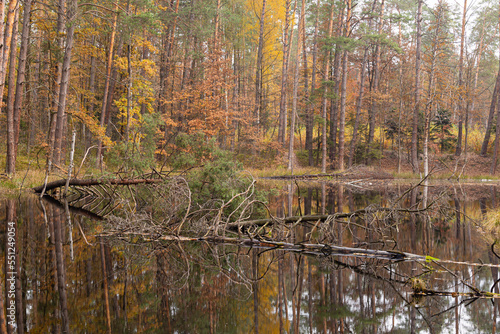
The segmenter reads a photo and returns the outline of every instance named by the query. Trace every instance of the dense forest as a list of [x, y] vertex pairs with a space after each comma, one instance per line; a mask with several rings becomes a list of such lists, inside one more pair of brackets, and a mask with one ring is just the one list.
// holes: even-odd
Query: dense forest
[[[294, 163], [320, 167], [322, 172], [345, 169], [355, 164], [369, 164], [388, 151], [398, 157], [398, 171], [402, 161], [409, 163], [415, 172], [429, 173], [429, 158], [440, 153], [462, 157], [472, 154], [490, 156], [491, 173], [495, 173], [500, 134], [500, 127], [495, 126], [499, 110], [500, 89], [498, 20], [499, 4], [491, 1], [435, 2], [391, 0], [125, 0], [110, 1], [43, 0], [12, 0], [1, 2], [0, 51], [0, 95], [4, 99], [0, 121], [6, 174], [13, 175], [20, 157], [26, 157], [49, 170], [67, 165], [76, 142], [76, 156], [102, 169], [117, 162], [136, 168], [147, 168], [152, 165], [181, 166], [188, 160], [202, 161], [211, 154], [204, 148], [210, 145], [231, 153], [240, 161], [258, 166], [276, 163], [293, 168]], [[190, 159], [179, 159], [179, 153], [188, 153]]]

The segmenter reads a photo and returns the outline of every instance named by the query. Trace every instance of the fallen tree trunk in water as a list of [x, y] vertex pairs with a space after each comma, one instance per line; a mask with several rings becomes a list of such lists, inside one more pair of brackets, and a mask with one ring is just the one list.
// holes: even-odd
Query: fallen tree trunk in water
[[[69, 182], [69, 186], [84, 186], [107, 185], [124, 185], [147, 184], [158, 183], [164, 181], [161, 179], [100, 179], [71, 179]], [[47, 183], [44, 191], [49, 191], [66, 185], [67, 179], [62, 179]], [[41, 193], [44, 188], [44, 185], [43, 185], [32, 188], [36, 193]]]
[[367, 208], [345, 213], [337, 213], [326, 215], [316, 215], [296, 216], [292, 216], [281, 218], [276, 218], [276, 217], [245, 221], [234, 222], [224, 225], [231, 230], [241, 227], [250, 226], [262, 226], [267, 224], [276, 222], [285, 223], [316, 222], [321, 221], [323, 222], [332, 219], [352, 218], [367, 214], [381, 212], [410, 213], [421, 213], [427, 211], [431, 205], [428, 205], [427, 207], [420, 209], [385, 208], [387, 207]]

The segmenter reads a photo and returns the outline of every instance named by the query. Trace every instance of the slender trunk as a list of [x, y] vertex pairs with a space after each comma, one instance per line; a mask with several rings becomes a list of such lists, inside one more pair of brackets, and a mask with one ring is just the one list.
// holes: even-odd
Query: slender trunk
[[[21, 107], [25, 83], [25, 75], [28, 44], [30, 29], [31, 6], [32, 0], [26, 0], [24, 5], [23, 22], [21, 37], [21, 43], [19, 59], [17, 81], [15, 89], [15, 98], [12, 110], [13, 113], [12, 118], [13, 122], [14, 142], [10, 143], [11, 135], [8, 136], [7, 151], [8, 151], [7, 156], [6, 170], [7, 174], [15, 173], [15, 162], [17, 157], [17, 153], [19, 138], [20, 119]], [[9, 124], [7, 129], [11, 130], [11, 125]]]
[[[401, 125], [403, 104], [403, 57], [400, 57], [399, 60], [399, 101], [398, 124], [398, 156], [397, 173], [399, 174], [401, 171]], [[398, 39], [398, 44], [400, 48], [402, 45], [402, 35], [401, 22], [398, 23], [399, 28]], [[400, 14], [399, 8], [397, 13]]]
[[[344, 49], [342, 59], [342, 72], [341, 95], [340, 107], [339, 124], [339, 149], [338, 170], [343, 171], [345, 167], [344, 165], [345, 147], [345, 126], [347, 90], [347, 61], [348, 51]], [[352, 7], [351, 4], [351, 0], [346, 0], [347, 12], [346, 17], [346, 21], [344, 33], [344, 37], [348, 38], [350, 34], [350, 24]]]
[[[337, 135], [338, 125], [338, 115], [339, 107], [338, 103], [339, 99], [339, 95], [340, 82], [339, 77], [342, 59], [341, 54], [341, 49], [338, 42], [335, 48], [335, 53], [332, 66], [332, 71], [333, 91], [333, 96], [330, 100], [330, 140], [331, 144], [330, 151], [330, 158], [333, 164], [334, 160], [335, 162], [336, 152]], [[337, 32], [337, 36], [341, 36], [342, 32], [342, 26], [343, 8], [339, 11]]]
[[127, 117], [126, 122], [125, 141], [129, 143], [130, 137], [130, 130], [131, 114], [132, 92], [132, 84], [133, 80], [132, 80], [131, 57], [131, 48], [130, 44], [128, 45], [127, 46], [127, 71], [128, 75], [127, 94], [127, 100], [126, 113], [127, 111], [126, 119]]
[[[110, 44], [107, 62], [106, 68], [107, 70], [105, 83], [103, 96], [103, 100], [100, 119], [100, 123], [101, 127], [106, 126], [106, 121], [108, 109], [108, 97], [110, 89], [111, 74], [113, 65], [113, 60], [114, 50], [116, 35], [118, 16], [118, 2], [116, 2], [114, 10], [115, 12], [113, 22], [112, 30], [110, 40]], [[96, 164], [96, 168], [102, 168], [102, 151], [103, 149], [102, 144], [102, 140], [99, 139], [98, 144]]]
[[[424, 177], [427, 177], [429, 173], [429, 141], [430, 131], [431, 113], [433, 101], [433, 96], [435, 71], [436, 63], [438, 55], [440, 28], [441, 28], [442, 10], [441, 3], [439, 3], [437, 13], [435, 11], [436, 22], [433, 41], [432, 44], [431, 61], [429, 75], [429, 79], [427, 95], [427, 100], [425, 108], [424, 117], [424, 138], [423, 149], [424, 171]], [[423, 202], [426, 202], [427, 196], [427, 187], [424, 187], [424, 194], [426, 195]]]
[[71, 56], [73, 47], [75, 26], [77, 24], [73, 21], [76, 19], [77, 1], [75, 0], [71, 0], [68, 4], [67, 17], [69, 25], [66, 34], [66, 45], [63, 59], [59, 97], [57, 112], [57, 121], [56, 130], [56, 139], [54, 145], [55, 149], [54, 156], [54, 163], [57, 164], [61, 162], [62, 140], [62, 131], [66, 117], [67, 91], [68, 93], [71, 61]]
[[[461, 33], [460, 51], [459, 62], [459, 72], [458, 81], [459, 97], [458, 101], [459, 105], [459, 120], [458, 129], [457, 144], [455, 154], [456, 156], [460, 156], [462, 152], [462, 137], [464, 112], [464, 96], [465, 90], [463, 84], [463, 74], [464, 52], [465, 30], [466, 21], [467, 5], [467, 0], [464, 0], [462, 20]], [[465, 115], [465, 118], [468, 118], [468, 115]]]
[[[163, 30], [163, 46], [161, 50], [160, 58], [159, 85], [160, 83], [158, 101], [158, 112], [162, 114], [168, 114], [167, 106], [170, 105], [167, 103], [168, 97], [167, 93], [168, 85], [168, 80], [172, 75], [170, 74], [172, 65], [172, 61], [171, 61], [174, 45], [176, 25], [178, 16], [177, 16], [179, 5], [179, 0], [176, 0], [175, 9], [173, 9], [174, 5], [174, 0], [171, 0], [168, 11], [174, 11], [176, 14], [172, 24], [171, 21]], [[167, 141], [168, 139], [168, 135], [169, 127], [165, 126], [165, 135]], [[174, 78], [172, 78], [172, 86], [174, 82]], [[181, 89], [183, 84], [181, 81]]]
[[[9, 3], [7, 16], [5, 24], [5, 29], [3, 24], [0, 24], [0, 31], [3, 35], [0, 35], [3, 39], [3, 47], [0, 53], [0, 97], [3, 97], [4, 93], [5, 84], [5, 80], [10, 52], [12, 35], [15, 24], [14, 21], [16, 16], [19, 9], [19, 0], [11, 0]], [[1, 22], [4, 23], [4, 16], [5, 0], [2, 0], [0, 6]]]
[[421, 39], [422, 35], [421, 31], [422, 11], [422, 0], [417, 0], [418, 4], [417, 9], [416, 24], [417, 28], [416, 45], [415, 77], [414, 99], [415, 103], [413, 117], [412, 139], [411, 142], [411, 160], [414, 174], [419, 172], [418, 149], [418, 128], [420, 108], [420, 76], [421, 68], [420, 70], [421, 62]]
[[[61, 150], [62, 146], [63, 127], [64, 123], [63, 116], [59, 114], [60, 87], [62, 78], [62, 63], [58, 56], [57, 67], [57, 72], [55, 84], [53, 89], [52, 118], [52, 126], [50, 134], [50, 140], [49, 145], [52, 149], [52, 163], [59, 165], [60, 163]], [[66, 9], [66, 0], [59, 0], [58, 5], [57, 32], [57, 43], [58, 51], [62, 53], [64, 46], [64, 33]]]
[[[307, 37], [306, 33], [305, 24], [303, 24], [302, 33], [302, 54], [303, 68], [304, 102], [304, 107], [306, 135], [306, 142], [307, 140], [307, 128], [311, 122], [314, 116], [313, 111], [312, 112], [310, 106], [309, 83], [308, 70], [307, 47]], [[305, 14], [302, 16], [305, 17]]]
[[263, 63], [264, 31], [266, 4], [267, 0], [263, 0], [261, 14], [259, 19], [260, 23], [259, 36], [258, 45], [256, 66], [255, 79], [255, 101], [254, 118], [255, 116], [254, 124], [256, 128], [256, 134], [259, 138], [260, 130], [260, 121], [262, 109], [262, 97], [263, 83], [262, 84]]
[[290, 1], [288, 0], [286, 1], [285, 16], [285, 25], [283, 33], [283, 47], [282, 70], [280, 98], [279, 122], [278, 129], [278, 142], [284, 146], [285, 142], [285, 121], [287, 112], [286, 109], [287, 87], [288, 75], [288, 62], [289, 58], [288, 55], [290, 48], [291, 43], [288, 40], [288, 31], [290, 28], [289, 17], [290, 5]]
[[[488, 148], [491, 132], [492, 132], [493, 122], [497, 101], [500, 88], [500, 70], [498, 71], [496, 79], [491, 102], [488, 116], [486, 129], [481, 149], [480, 156], [486, 156]], [[479, 69], [479, 59], [477, 66]], [[476, 76], [477, 79], [477, 73]], [[482, 42], [482, 37], [481, 40]]]
[[19, 123], [19, 116], [15, 115], [14, 105], [16, 85], [15, 84], [15, 75], [17, 43], [18, 29], [18, 20], [19, 10], [16, 10], [14, 20], [14, 27], [12, 31], [11, 45], [10, 49], [9, 62], [8, 90], [7, 99], [7, 150], [6, 173], [11, 174], [15, 173], [15, 165], [17, 149], [16, 144], [16, 129], [16, 118]]
[[308, 152], [308, 158], [309, 166], [314, 166], [313, 151], [313, 143], [314, 121], [314, 108], [315, 110], [314, 96], [316, 88], [316, 77], [317, 55], [317, 48], [319, 24], [319, 16], [320, 0], [317, 0], [316, 7], [317, 7], [316, 14], [315, 23], [312, 52], [313, 58], [312, 66], [311, 83], [311, 91], [310, 96], [313, 97], [309, 107], [310, 113], [307, 117], [306, 122], [306, 149]]
[[350, 151], [348, 163], [348, 167], [352, 167], [356, 147], [357, 135], [360, 119], [361, 110], [363, 97], [365, 77], [366, 77], [366, 68], [368, 57], [368, 47], [365, 48], [363, 59], [361, 66], [361, 70], [359, 88], [359, 93], [356, 106], [356, 111], [355, 120], [352, 137], [350, 145]]
[[[379, 67], [381, 54], [380, 45], [378, 39], [375, 46], [375, 59], [373, 63], [373, 81], [371, 98], [371, 102], [369, 112], [369, 133], [367, 143], [367, 150], [369, 150], [370, 144], [373, 144], [376, 122], [376, 114], [377, 96], [379, 83], [380, 71]], [[381, 5], [378, 22], [378, 33], [379, 37], [382, 33], [383, 23], [384, 3], [384, 0], [382, 0]], [[376, 1], [375, 0], [372, 9], [373, 12], [375, 9], [375, 5]]]
[[[323, 80], [324, 90], [323, 88], [322, 107], [322, 117], [323, 121], [322, 130], [322, 173], [326, 173], [327, 155], [327, 102], [328, 86], [326, 83], [328, 79], [331, 52], [327, 51], [325, 55], [324, 65]], [[335, 6], [332, 2], [330, 13], [328, 29], [328, 40], [330, 40], [332, 36], [333, 30], [333, 24], [334, 10]]]
[[[476, 98], [477, 98], [476, 94], [478, 83], [478, 77], [479, 73], [480, 65], [483, 49], [484, 36], [484, 32], [486, 16], [483, 18], [483, 22], [480, 37], [480, 41], [477, 53], [476, 66], [475, 70], [473, 86], [471, 99], [470, 104], [470, 113], [474, 114], [475, 106]], [[483, 148], [481, 148], [481, 155], [484, 155], [482, 151], [483, 151]], [[468, 129], [467, 124], [466, 125], [466, 129]], [[497, 83], [494, 85], [497, 86]], [[466, 138], [466, 142], [467, 144], [467, 140]], [[489, 142], [489, 137], [488, 140]], [[487, 144], [486, 147], [487, 149]]]
[[288, 169], [292, 171], [293, 175], [294, 140], [295, 130], [295, 123], [297, 110], [298, 90], [299, 81], [300, 53], [301, 46], [300, 42], [301, 36], [305, 35], [303, 31], [305, 28], [304, 20], [305, 12], [305, 0], [302, 0], [301, 10], [299, 20], [299, 24], [297, 38], [297, 42], [295, 56], [295, 68], [294, 72], [293, 93], [292, 107], [291, 118], [290, 131], [288, 162]]
[[[91, 99], [90, 97], [90, 102], [88, 105], [88, 110], [90, 115], [94, 116], [95, 102], [94, 104], [95, 96], [95, 92], [96, 84], [95, 86], [96, 68], [96, 58], [92, 55], [90, 58], [90, 67], [89, 84], [89, 88]], [[85, 140], [85, 148], [87, 149], [90, 145], [90, 141]], [[92, 46], [95, 46], [96, 38], [94, 37], [96, 36], [92, 37]]]
[[[357, 101], [355, 120], [350, 147], [350, 151], [348, 165], [350, 167], [352, 166], [357, 142], [357, 137], [360, 119], [364, 88], [364, 84], [366, 75], [366, 68], [368, 60], [368, 56], [369, 46], [366, 46], [361, 66], [359, 93]], [[369, 136], [367, 148], [367, 154], [369, 150], [369, 144], [372, 142], [373, 138], [370, 139], [370, 135], [373, 136], [372, 131], [374, 129], [375, 121], [374, 112], [375, 104], [372, 97], [372, 102], [370, 106], [369, 117]], [[380, 56], [379, 44], [377, 42], [375, 51], [376, 55], [374, 65], [373, 63], [374, 71], [373, 87], [375, 91], [378, 83], [378, 64]], [[376, 8], [377, 0], [374, 0], [371, 8], [371, 12], [374, 13]], [[368, 29], [370, 33], [372, 30], [372, 17], [369, 18]], [[381, 20], [379, 23], [379, 33], [381, 33]]]

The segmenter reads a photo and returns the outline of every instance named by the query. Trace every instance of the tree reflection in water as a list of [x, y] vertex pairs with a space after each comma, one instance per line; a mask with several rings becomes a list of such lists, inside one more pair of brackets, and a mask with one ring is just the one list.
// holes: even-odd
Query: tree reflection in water
[[[495, 331], [500, 301], [485, 292], [499, 293], [499, 267], [438, 262], [431, 259], [491, 264], [499, 264], [491, 234], [494, 227], [484, 223], [497, 209], [495, 186], [430, 186], [428, 201], [434, 203], [430, 210], [422, 212], [422, 190], [400, 185], [380, 185], [370, 191], [355, 185], [289, 183], [275, 185], [281, 192], [270, 199], [268, 207], [276, 217], [352, 212], [367, 207], [394, 207], [415, 210], [391, 215], [375, 210], [366, 214], [283, 225], [279, 227], [258, 226], [259, 235], [254, 230], [242, 229], [243, 244], [220, 231], [218, 240], [207, 238], [201, 241], [161, 240], [150, 235], [130, 234], [125, 230], [110, 232], [109, 225], [121, 222], [111, 219], [101, 221], [85, 215], [71, 207], [57, 206], [30, 196], [2, 201], [3, 216], [9, 221], [16, 210], [18, 232], [17, 241], [20, 284], [16, 288], [16, 298], [23, 309], [16, 312], [26, 331], [42, 333], [56, 331], [78, 333], [112, 332], [203, 333], [239, 332], [270, 333], [366, 333], [389, 332]], [[333, 252], [325, 248], [312, 250], [313, 245], [324, 244], [362, 249], [410, 253], [425, 256], [418, 261], [394, 261], [375, 255], [368, 256], [362, 252]], [[154, 216], [156, 208], [137, 202], [135, 219]], [[5, 283], [6, 273], [5, 262], [1, 261], [1, 276]], [[7, 299], [7, 286], [3, 284], [1, 301]], [[71, 213], [72, 229], [66, 218], [69, 209]], [[124, 208], [114, 203], [114, 213]], [[74, 248], [74, 261], [70, 255], [70, 247]], [[291, 243], [291, 247], [276, 242]]]

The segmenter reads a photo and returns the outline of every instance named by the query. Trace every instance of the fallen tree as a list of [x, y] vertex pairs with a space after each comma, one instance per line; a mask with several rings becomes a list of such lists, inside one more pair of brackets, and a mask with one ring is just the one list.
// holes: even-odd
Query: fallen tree
[[[161, 179], [70, 179], [69, 182], [69, 186], [86, 186], [109, 185], [128, 185], [145, 184], [149, 184], [158, 183], [164, 181]], [[42, 185], [32, 188], [35, 193], [41, 193], [45, 187], [45, 191], [48, 191], [65, 186], [67, 182], [67, 178], [54, 181], [50, 182], [45, 185]]]

